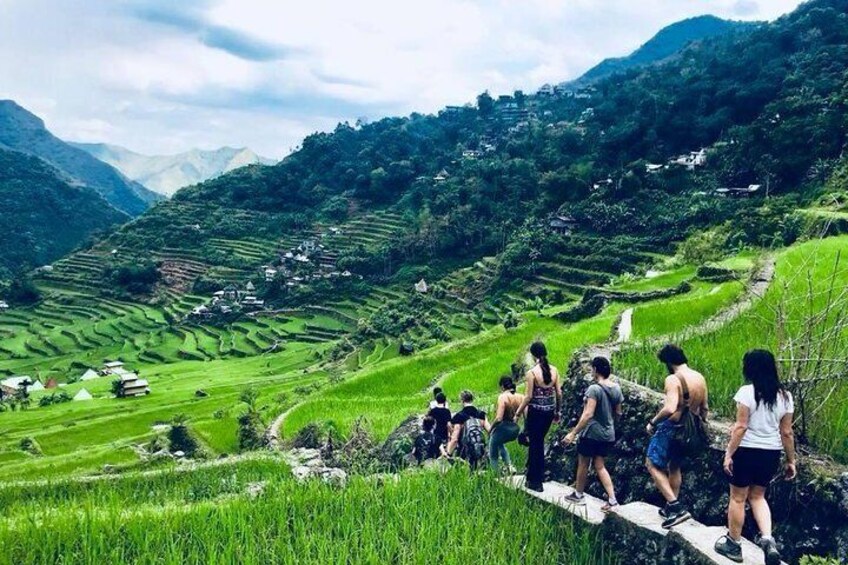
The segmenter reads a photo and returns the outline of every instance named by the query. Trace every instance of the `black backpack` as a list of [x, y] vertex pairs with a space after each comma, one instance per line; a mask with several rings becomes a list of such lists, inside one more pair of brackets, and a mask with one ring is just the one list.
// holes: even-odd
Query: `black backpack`
[[435, 436], [431, 433], [423, 433], [416, 438], [415, 447], [416, 460], [419, 464], [428, 459], [438, 458], [438, 446]]
[[464, 423], [461, 435], [460, 450], [461, 457], [470, 463], [475, 464], [484, 458], [486, 449], [483, 426], [480, 420], [476, 418], [471, 417]]
[[690, 396], [688, 386], [684, 378], [676, 375], [681, 384], [684, 402], [682, 413], [674, 432], [673, 443], [676, 453], [683, 457], [690, 458], [696, 457], [709, 448], [710, 440], [705, 424], [701, 416], [690, 412]]

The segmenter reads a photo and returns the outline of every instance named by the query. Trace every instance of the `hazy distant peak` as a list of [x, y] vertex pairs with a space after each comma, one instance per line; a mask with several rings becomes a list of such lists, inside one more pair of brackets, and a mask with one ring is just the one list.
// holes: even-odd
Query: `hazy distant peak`
[[248, 148], [223, 147], [212, 150], [193, 149], [174, 155], [144, 155], [116, 145], [98, 144], [75, 144], [97, 158], [115, 167], [128, 177], [161, 194], [171, 197], [178, 189], [211, 179], [238, 168], [253, 164], [274, 164], [274, 160], [261, 157]]

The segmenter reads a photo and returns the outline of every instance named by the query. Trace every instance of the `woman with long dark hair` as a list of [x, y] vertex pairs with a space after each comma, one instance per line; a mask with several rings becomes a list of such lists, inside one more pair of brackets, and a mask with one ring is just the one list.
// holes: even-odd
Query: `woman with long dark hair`
[[556, 368], [548, 362], [546, 346], [541, 342], [534, 342], [529, 350], [537, 363], [526, 375], [526, 394], [516, 414], [516, 419], [526, 413], [526, 424], [525, 429], [529, 441], [528, 460], [525, 487], [542, 493], [545, 467], [544, 456], [544, 445], [545, 437], [554, 421], [558, 421], [561, 410], [562, 397], [560, 377]]
[[746, 384], [740, 388], [734, 398], [737, 404], [737, 414], [724, 459], [724, 470], [730, 478], [730, 498], [728, 512], [728, 533], [716, 542], [714, 550], [734, 561], [742, 563], [741, 534], [745, 516], [745, 505], [749, 504], [760, 532], [759, 544], [764, 551], [766, 565], [777, 565], [782, 561], [772, 533], [772, 522], [770, 509], [765, 497], [766, 489], [779, 470], [782, 452], [786, 454], [784, 477], [789, 480], [796, 477], [794, 437], [792, 426], [794, 408], [792, 396], [780, 382], [776, 360], [770, 352], [763, 350], [752, 350], [745, 354], [743, 361], [743, 373]]
[[502, 460], [508, 472], [511, 472], [511, 460], [505, 444], [517, 439], [520, 432], [516, 419], [516, 413], [524, 399], [524, 395], [516, 393], [516, 387], [511, 376], [502, 376], [499, 382], [501, 393], [498, 397], [496, 415], [490, 429], [489, 450], [490, 466], [497, 473], [499, 469], [498, 460]]

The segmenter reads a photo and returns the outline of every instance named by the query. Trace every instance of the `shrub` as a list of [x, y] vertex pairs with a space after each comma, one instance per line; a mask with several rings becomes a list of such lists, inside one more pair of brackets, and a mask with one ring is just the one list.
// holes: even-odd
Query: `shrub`
[[172, 421], [170, 430], [168, 432], [168, 438], [170, 445], [170, 451], [174, 453], [181, 450], [187, 457], [196, 457], [203, 454], [202, 446], [188, 426], [188, 419], [184, 414], [179, 414], [174, 417]]
[[33, 438], [29, 437], [25, 437], [20, 440], [19, 445], [20, 449], [25, 452], [35, 456], [41, 456], [42, 452], [41, 448], [37, 441]]

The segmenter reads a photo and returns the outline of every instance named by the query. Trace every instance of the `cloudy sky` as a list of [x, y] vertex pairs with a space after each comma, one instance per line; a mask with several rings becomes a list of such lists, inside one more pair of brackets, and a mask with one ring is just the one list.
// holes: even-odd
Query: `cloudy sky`
[[470, 102], [479, 92], [506, 93], [518, 88], [530, 91], [547, 82], [559, 82], [577, 76], [605, 57], [628, 54], [664, 26], [687, 17], [709, 13], [732, 19], [774, 19], [798, 6], [799, 0], [433, 0], [422, 2], [385, 0], [0, 0], [0, 98], [11, 98], [42, 117], [53, 132], [67, 140], [110, 142], [147, 154], [173, 153], [195, 147], [247, 146], [268, 157], [282, 157], [310, 132], [331, 129], [340, 121], [438, 110], [443, 105]]

